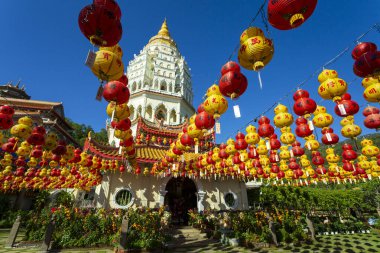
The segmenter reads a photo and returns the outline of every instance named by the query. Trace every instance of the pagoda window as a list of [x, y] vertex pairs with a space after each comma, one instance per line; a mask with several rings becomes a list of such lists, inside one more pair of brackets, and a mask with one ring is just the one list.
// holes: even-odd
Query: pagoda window
[[136, 89], [136, 85], [135, 81], [132, 85], [131, 90], [133, 93]]
[[129, 106], [130, 116], [132, 120], [136, 117], [134, 117], [134, 110], [135, 112], [134, 107], [135, 106], [131, 105]]
[[166, 71], [163, 71], [163, 76], [167, 77], [166, 76]]
[[155, 81], [154, 88], [157, 89], [158, 89], [158, 80], [156, 79]]
[[138, 85], [138, 89], [141, 89], [141, 81], [139, 81]]
[[159, 70], [157, 70], [157, 75], [161, 75], [161, 71]]
[[137, 115], [141, 115], [142, 113], [142, 109], [141, 105], [140, 105], [137, 110]]
[[146, 109], [145, 116], [146, 119], [152, 120], [152, 113], [153, 115], [152, 110], [152, 106], [150, 105], [148, 105]]
[[170, 123], [176, 123], [177, 122], [177, 118], [176, 111], [173, 109], [170, 114], [170, 119], [169, 117]]
[[158, 106], [156, 110], [155, 117], [156, 119], [164, 122], [166, 121], [167, 110], [163, 104], [162, 103], [159, 107]]
[[167, 85], [165, 81], [162, 81], [160, 85], [160, 90], [163, 91], [167, 91]]

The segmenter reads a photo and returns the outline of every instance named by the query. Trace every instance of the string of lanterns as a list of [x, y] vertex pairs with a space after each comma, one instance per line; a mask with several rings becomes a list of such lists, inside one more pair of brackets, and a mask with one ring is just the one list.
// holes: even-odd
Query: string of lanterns
[[[122, 61], [123, 52], [121, 47], [118, 44], [122, 36], [122, 26], [120, 21], [121, 15], [121, 11], [119, 6], [115, 0], [93, 0], [93, 3], [83, 8], [80, 12], [78, 20], [80, 30], [93, 45], [100, 48], [96, 53], [90, 52], [86, 63], [91, 69], [94, 75], [98, 77], [101, 81], [100, 91], [104, 99], [109, 103], [106, 110], [107, 115], [111, 118], [111, 127], [114, 131], [114, 136], [120, 140], [120, 153], [127, 157], [130, 166], [137, 169], [136, 154], [132, 134], [129, 108], [127, 104], [129, 100], [130, 94], [128, 87], [128, 79], [124, 71], [124, 65]], [[125, 171], [125, 167], [121, 165], [120, 172]], [[103, 82], [107, 82], [104, 86]]]

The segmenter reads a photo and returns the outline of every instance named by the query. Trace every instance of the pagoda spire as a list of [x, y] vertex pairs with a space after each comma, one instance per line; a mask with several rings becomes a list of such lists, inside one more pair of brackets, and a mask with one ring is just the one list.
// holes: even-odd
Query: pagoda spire
[[167, 24], [166, 18], [165, 18], [162, 25], [160, 31], [159, 29], [158, 35], [170, 37], [170, 34], [168, 29]]

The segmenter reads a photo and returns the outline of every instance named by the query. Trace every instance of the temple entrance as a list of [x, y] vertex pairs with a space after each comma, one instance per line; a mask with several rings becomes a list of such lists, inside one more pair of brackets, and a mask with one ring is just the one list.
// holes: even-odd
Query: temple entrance
[[197, 198], [196, 194], [197, 190], [196, 186], [193, 180], [192, 180], [187, 177], [180, 177], [176, 178], [172, 177], [169, 181], [166, 186], [165, 190], [167, 191], [164, 202], [165, 206], [168, 206], [172, 215], [172, 223], [180, 225], [187, 225], [189, 219], [188, 210], [197, 208]]

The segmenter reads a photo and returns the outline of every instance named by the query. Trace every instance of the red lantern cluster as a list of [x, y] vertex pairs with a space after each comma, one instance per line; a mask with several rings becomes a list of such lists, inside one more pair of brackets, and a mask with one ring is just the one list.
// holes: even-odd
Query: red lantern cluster
[[355, 61], [354, 63], [353, 70], [356, 75], [360, 77], [365, 77], [369, 75], [372, 75], [379, 71], [380, 71], [380, 51], [377, 51], [377, 47], [374, 43], [368, 42], [364, 42], [359, 44], [353, 49], [352, 56]]
[[113, 0], [94, 0], [93, 4], [85, 6], [80, 12], [78, 20], [79, 27], [81, 31], [85, 36], [93, 44], [97, 46], [106, 46], [108, 47], [116, 45], [120, 41], [122, 34], [122, 27], [120, 19], [121, 15], [120, 9], [117, 3]]
[[287, 30], [292, 29], [298, 27], [304, 23], [312, 14], [317, 4], [317, 0], [302, 0], [304, 1], [296, 0], [268, 0], [268, 19], [270, 24], [274, 27], [281, 30]]
[[14, 113], [14, 109], [12, 107], [5, 105], [1, 106], [0, 107], [0, 130], [4, 130], [8, 129], [12, 127], [14, 122], [12, 118]]
[[219, 89], [220, 91], [223, 95], [232, 99], [235, 99], [239, 97], [244, 93], [247, 88], [248, 82], [247, 83], [247, 78], [240, 72], [240, 68], [238, 64], [236, 62], [230, 61], [229, 61], [222, 67], [221, 72], [222, 76], [219, 81]]

